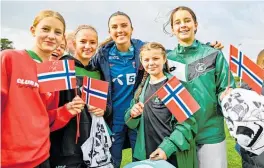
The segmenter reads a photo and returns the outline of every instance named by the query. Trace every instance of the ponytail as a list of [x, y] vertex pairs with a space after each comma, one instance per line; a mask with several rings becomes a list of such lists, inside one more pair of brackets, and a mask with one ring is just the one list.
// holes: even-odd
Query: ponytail
[[114, 40], [110, 37], [108, 38], [104, 41], [100, 43], [98, 48], [100, 48], [104, 46], [110, 42]]
[[145, 70], [144, 72], [142, 81], [137, 90], [134, 97], [135, 101], [135, 103], [138, 103], [139, 101], [139, 97], [142, 91], [146, 81], [149, 75]]

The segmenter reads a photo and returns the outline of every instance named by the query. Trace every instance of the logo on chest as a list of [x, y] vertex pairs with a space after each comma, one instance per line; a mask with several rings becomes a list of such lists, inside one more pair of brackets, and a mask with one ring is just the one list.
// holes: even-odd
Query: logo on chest
[[35, 88], [39, 88], [39, 84], [38, 83], [31, 80], [24, 79], [18, 78], [17, 80], [17, 84], [21, 87], [28, 87]]
[[207, 67], [206, 66], [204, 63], [197, 63], [195, 67], [195, 69], [196, 71], [201, 73], [205, 71]]
[[109, 60], [119, 60], [120, 59], [119, 56], [109, 56]]

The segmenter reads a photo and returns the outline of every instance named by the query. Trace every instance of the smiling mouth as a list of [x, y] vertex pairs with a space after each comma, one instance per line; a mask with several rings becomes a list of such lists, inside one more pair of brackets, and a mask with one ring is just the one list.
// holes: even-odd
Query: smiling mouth
[[185, 31], [180, 31], [181, 34], [185, 34], [189, 32], [189, 30], [183, 30]]
[[50, 54], [54, 57], [56, 57], [56, 58], [60, 56], [56, 53], [55, 53]]
[[49, 45], [54, 45], [55, 43], [47, 41], [44, 43], [47, 43]]
[[124, 35], [118, 35], [117, 38], [123, 38], [127, 36]]
[[89, 51], [84, 51], [85, 56], [86, 55], [89, 55], [93, 52]]

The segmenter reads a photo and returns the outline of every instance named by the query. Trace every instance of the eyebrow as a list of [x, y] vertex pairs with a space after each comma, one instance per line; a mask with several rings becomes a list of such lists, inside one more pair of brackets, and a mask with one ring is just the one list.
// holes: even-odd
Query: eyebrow
[[118, 23], [111, 24], [111, 26], [122, 25], [128, 25], [130, 23], [124, 22], [123, 23], [117, 24]]

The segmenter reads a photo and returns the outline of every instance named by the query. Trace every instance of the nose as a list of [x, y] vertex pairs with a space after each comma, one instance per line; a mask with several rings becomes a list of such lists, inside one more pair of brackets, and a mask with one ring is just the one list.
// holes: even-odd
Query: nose
[[122, 32], [123, 30], [121, 26], [118, 26], [117, 31], [118, 32]]
[[90, 45], [88, 41], [85, 45], [85, 48], [90, 48]]
[[149, 65], [153, 65], [154, 63], [154, 61], [153, 60], [149, 60]]
[[57, 50], [59, 52], [61, 52], [62, 48], [61, 50], [61, 47], [57, 47], [56, 51]]
[[53, 32], [49, 32], [48, 37], [50, 39], [55, 39], [55, 33]]
[[181, 22], [180, 25], [180, 27], [185, 27], [186, 26], [185, 22]]

